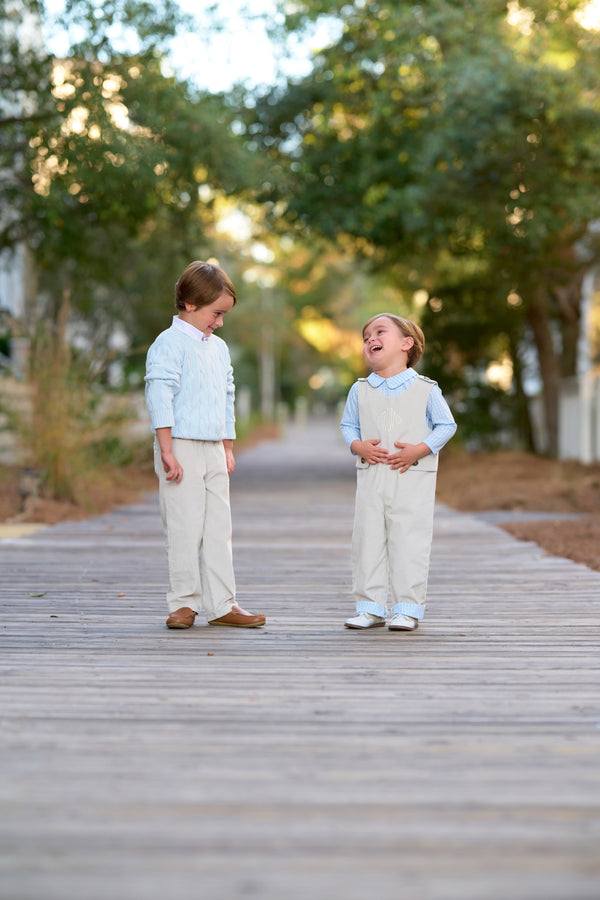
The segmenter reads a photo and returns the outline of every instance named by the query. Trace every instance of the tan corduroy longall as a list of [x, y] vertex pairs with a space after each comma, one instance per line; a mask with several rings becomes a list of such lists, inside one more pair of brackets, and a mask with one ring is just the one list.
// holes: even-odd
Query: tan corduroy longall
[[[392, 613], [408, 615], [420, 619], [424, 616], [432, 536], [438, 454], [428, 454], [403, 474], [384, 464], [371, 465], [363, 459], [357, 458], [357, 487], [352, 548], [353, 564], [353, 588], [358, 612], [370, 612], [377, 615], [384, 614], [375, 607], [387, 608], [388, 592], [391, 591]], [[431, 432], [426, 422], [426, 406], [435, 382], [420, 375], [403, 393], [388, 398], [365, 379], [359, 379], [358, 393], [361, 440], [380, 439], [380, 445], [392, 453], [398, 449], [394, 445], [395, 441], [417, 444], [425, 440]]]

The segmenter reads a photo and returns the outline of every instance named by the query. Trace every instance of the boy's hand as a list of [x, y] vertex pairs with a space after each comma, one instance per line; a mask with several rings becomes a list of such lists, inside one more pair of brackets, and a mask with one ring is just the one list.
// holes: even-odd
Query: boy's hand
[[379, 447], [380, 439], [371, 439], [366, 441], [354, 440], [349, 448], [360, 457], [365, 460], [371, 465], [387, 462], [388, 452], [385, 448]]
[[173, 481], [178, 484], [180, 483], [183, 475], [183, 468], [179, 463], [171, 451], [161, 452], [161, 458], [166, 475], [166, 481]]
[[234, 471], [235, 467], [235, 462], [233, 450], [233, 439], [223, 439], [222, 443], [224, 448], [226, 460], [226, 467], [228, 476], [231, 476]]
[[226, 447], [225, 446], [226, 463], [227, 469], [227, 473], [229, 476], [234, 472], [235, 466], [235, 461], [234, 457], [233, 450]]
[[181, 482], [183, 475], [183, 468], [179, 463], [175, 457], [172, 450], [172, 431], [171, 427], [162, 427], [156, 429], [156, 435], [161, 455], [161, 460], [166, 474], [166, 481], [173, 481], [177, 484]]
[[423, 442], [417, 445], [395, 441], [394, 446], [399, 448], [399, 452], [390, 454], [386, 463], [394, 470], [398, 469], [401, 474], [405, 472], [417, 461], [427, 455], [431, 452], [429, 446]]

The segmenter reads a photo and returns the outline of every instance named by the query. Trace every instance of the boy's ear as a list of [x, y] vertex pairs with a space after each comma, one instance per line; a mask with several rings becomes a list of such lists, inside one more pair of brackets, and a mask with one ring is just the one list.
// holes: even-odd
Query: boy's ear
[[404, 349], [409, 350], [407, 349], [411, 349], [414, 345], [414, 339], [410, 336], [405, 336], [403, 341], [404, 345]]

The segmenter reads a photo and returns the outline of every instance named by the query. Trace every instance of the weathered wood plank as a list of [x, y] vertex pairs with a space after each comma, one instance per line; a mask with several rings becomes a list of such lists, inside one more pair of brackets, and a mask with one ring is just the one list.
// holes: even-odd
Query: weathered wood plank
[[427, 618], [417, 633], [351, 632], [342, 627], [350, 608], [350, 547], [355, 473], [331, 422], [290, 431], [284, 444], [267, 443], [241, 456], [232, 484], [235, 554], [240, 603], [268, 615], [266, 629], [248, 631], [200, 626], [174, 633], [164, 628], [165, 557], [156, 499], [88, 521], [64, 524], [0, 544], [2, 751], [0, 896], [5, 900], [187, 899], [193, 892], [204, 899], [349, 900], [494, 900], [506, 896], [528, 900], [594, 900], [600, 895], [600, 656], [600, 574], [543, 552], [486, 523], [441, 507], [437, 515]]

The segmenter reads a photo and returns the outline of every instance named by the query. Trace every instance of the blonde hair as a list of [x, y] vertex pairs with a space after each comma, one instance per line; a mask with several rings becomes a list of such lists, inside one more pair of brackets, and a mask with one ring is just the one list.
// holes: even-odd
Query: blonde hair
[[415, 323], [391, 313], [380, 313], [370, 318], [363, 327], [362, 332], [363, 339], [365, 331], [370, 324], [377, 319], [383, 317], [387, 318], [393, 322], [404, 336], [413, 338], [413, 346], [409, 349], [407, 363], [411, 367], [417, 364], [423, 354], [425, 346], [425, 338], [422, 329]]

